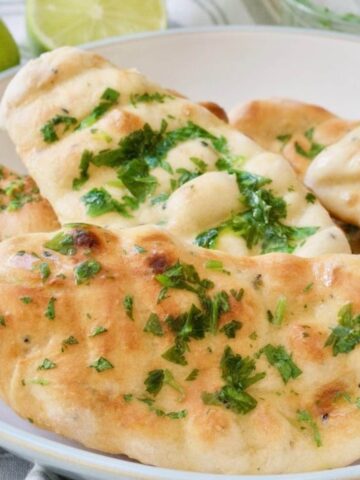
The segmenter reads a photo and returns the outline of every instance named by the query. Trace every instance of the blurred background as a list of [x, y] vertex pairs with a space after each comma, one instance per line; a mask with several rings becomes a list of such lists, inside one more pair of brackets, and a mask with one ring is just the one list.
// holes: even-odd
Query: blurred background
[[360, 32], [360, 0], [0, 0], [0, 72], [44, 51], [66, 44], [81, 44], [113, 36], [172, 28], [233, 24], [242, 25], [260, 24], [267, 25], [281, 25], [328, 29], [356, 34]]

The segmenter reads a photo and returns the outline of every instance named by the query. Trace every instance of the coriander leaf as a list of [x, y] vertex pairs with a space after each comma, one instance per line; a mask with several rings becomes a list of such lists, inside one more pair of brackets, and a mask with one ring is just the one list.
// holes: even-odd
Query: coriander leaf
[[222, 314], [230, 311], [229, 296], [224, 290], [220, 292], [216, 293], [212, 302], [211, 314], [210, 323], [210, 332], [214, 334], [216, 333], [218, 326], [219, 319]]
[[38, 368], [38, 370], [47, 370], [56, 368], [57, 364], [52, 361], [46, 358], [45, 358], [42, 363]]
[[44, 313], [46, 317], [50, 320], [54, 320], [56, 315], [55, 314], [55, 303], [57, 299], [53, 297], [51, 297], [46, 308]]
[[169, 198], [169, 194], [167, 193], [162, 193], [153, 198], [152, 197], [150, 201], [151, 205], [156, 205], [161, 203], [165, 203], [168, 199]]
[[134, 245], [134, 250], [138, 253], [146, 253], [146, 249], [141, 246], [137, 245]]
[[91, 278], [101, 271], [101, 265], [98, 261], [94, 260], [87, 260], [77, 265], [74, 269], [74, 276], [76, 285], [87, 284]]
[[160, 103], [164, 103], [166, 99], [174, 99], [175, 97], [171, 95], [158, 92], [148, 93], [146, 92], [142, 94], [131, 94], [130, 97], [130, 101], [134, 107], [136, 107], [138, 103], [153, 103], [155, 102]]
[[308, 192], [305, 197], [305, 198], [307, 202], [307, 203], [314, 204], [316, 200], [316, 196], [313, 193], [309, 192]]
[[150, 411], [155, 413], [157, 416], [162, 417], [167, 417], [173, 419], [181, 419], [186, 417], [187, 415], [187, 410], [183, 410], [175, 412], [166, 412], [162, 409], [154, 406], [154, 399], [146, 397], [138, 398], [138, 399], [141, 403], [142, 402], [147, 405]]
[[291, 139], [292, 135], [293, 134], [281, 134], [283, 135], [278, 135], [276, 138], [276, 139], [285, 144]]
[[237, 301], [241, 301], [242, 298], [244, 294], [244, 289], [242, 288], [241, 287], [238, 291], [234, 289], [231, 289], [230, 292], [233, 298]]
[[0, 315], [0, 326], [5, 327], [6, 325], [5, 317], [4, 315]]
[[140, 159], [134, 159], [134, 160], [120, 167], [117, 174], [118, 177], [130, 192], [138, 201], [143, 202], [150, 193], [152, 193], [158, 184], [157, 178], [149, 174], [149, 167], [145, 161]]
[[134, 320], [133, 315], [133, 306], [134, 300], [132, 296], [128, 295], [127, 294], [124, 298], [123, 303], [124, 308], [127, 315], [131, 320]]
[[65, 133], [71, 126], [76, 124], [77, 120], [73, 117], [66, 115], [62, 115], [58, 114], [50, 120], [41, 128], [41, 132], [43, 137], [43, 140], [47, 143], [52, 143], [58, 141], [59, 139], [56, 127], [61, 124], [64, 125], [63, 133]]
[[95, 217], [111, 212], [116, 212], [126, 217], [129, 217], [129, 213], [128, 213], [125, 205], [116, 200], [102, 187], [100, 188], [94, 188], [81, 197], [81, 200], [84, 204], [86, 208], [86, 213], [91, 217]]
[[325, 346], [332, 346], [333, 356], [336, 356], [340, 353], [347, 353], [355, 349], [355, 348], [360, 342], [360, 314], [356, 315], [353, 315], [352, 308], [352, 304], [348, 303], [341, 308], [338, 313], [338, 321], [339, 325], [332, 329], [332, 332], [326, 341]]
[[98, 373], [102, 372], [106, 370], [113, 369], [114, 367], [106, 358], [102, 357], [101, 357], [89, 366], [91, 367], [89, 368], [94, 368]]
[[158, 315], [154, 313], [151, 313], [148, 319], [144, 328], [144, 332], [149, 333], [151, 333], [156, 336], [163, 336], [163, 329], [159, 319]]
[[162, 357], [170, 362], [181, 365], [185, 366], [188, 363], [186, 359], [184, 354], [186, 350], [186, 344], [182, 341], [177, 341], [174, 346], [170, 347], [163, 355], [162, 353]]
[[124, 394], [123, 397], [125, 401], [125, 402], [130, 403], [133, 399], [133, 395], [131, 394]]
[[63, 346], [67, 346], [79, 344], [79, 342], [74, 336], [70, 336], [62, 342]]
[[194, 381], [197, 377], [199, 373], [199, 369], [193, 369], [190, 373], [186, 378], [185, 380], [188, 381]]
[[274, 314], [273, 315], [271, 311], [266, 312], [268, 313], [268, 321], [274, 325], [279, 326], [283, 323], [287, 305], [287, 300], [285, 296], [280, 296], [277, 302]]
[[29, 304], [32, 303], [32, 298], [29, 296], [24, 296], [19, 299], [25, 304]]
[[201, 247], [206, 248], [213, 249], [211, 248], [216, 248], [216, 243], [218, 239], [220, 229], [216, 228], [212, 228], [197, 235], [194, 241], [195, 244]]
[[73, 179], [73, 183], [72, 186], [74, 190], [79, 190], [80, 188], [89, 178], [88, 170], [91, 162], [93, 158], [93, 153], [87, 150], [85, 150], [82, 154], [80, 162], [79, 169], [80, 174], [78, 178]]
[[276, 368], [279, 372], [285, 384], [287, 384], [290, 379], [295, 379], [302, 374], [302, 370], [298, 368], [292, 359], [292, 355], [288, 354], [283, 346], [279, 346], [275, 347], [272, 345], [268, 344], [260, 350], [260, 354], [264, 353], [269, 363]]
[[159, 393], [163, 386], [164, 382], [164, 376], [165, 378], [164, 370], [158, 369], [150, 371], [144, 383], [146, 386], [146, 391], [151, 394], [155, 396]]
[[89, 336], [92, 337], [94, 337], [107, 332], [108, 331], [105, 327], [101, 326], [96, 326], [98, 327], [93, 328]]
[[49, 265], [47, 262], [42, 262], [38, 267], [40, 274], [41, 279], [45, 282], [48, 278], [50, 276], [51, 272]]
[[236, 332], [242, 328], [242, 323], [236, 320], [232, 320], [232, 321], [224, 325], [220, 330], [220, 332], [224, 333], [227, 337], [227, 338], [232, 339], [236, 337]]
[[222, 377], [226, 384], [219, 390], [213, 393], [203, 392], [202, 397], [203, 402], [208, 405], [223, 406], [238, 414], [246, 414], [257, 406], [257, 400], [245, 391], [248, 387], [264, 378], [266, 373], [260, 373], [252, 375], [255, 370], [255, 361], [248, 357], [243, 358], [239, 355], [234, 353], [228, 345], [224, 351], [220, 365], [222, 372]]
[[65, 234], [64, 232], [60, 232], [54, 237], [50, 240], [44, 244], [45, 248], [52, 250], [64, 255], [74, 255], [76, 252], [76, 250], [73, 236], [70, 234]]
[[77, 129], [81, 129], [90, 127], [100, 118], [113, 106], [117, 104], [120, 93], [112, 88], [107, 88], [103, 93], [100, 99], [100, 103], [94, 108], [90, 114], [81, 121], [77, 128]]
[[302, 156], [311, 160], [313, 159], [321, 152], [325, 149], [325, 145], [319, 144], [311, 140], [310, 147], [307, 151], [297, 142], [295, 142], [295, 149], [298, 154]]
[[297, 420], [301, 423], [307, 423], [311, 430], [313, 435], [314, 441], [317, 447], [321, 447], [322, 446], [322, 442], [318, 426], [312, 417], [310, 413], [306, 410], [298, 410], [297, 413]]

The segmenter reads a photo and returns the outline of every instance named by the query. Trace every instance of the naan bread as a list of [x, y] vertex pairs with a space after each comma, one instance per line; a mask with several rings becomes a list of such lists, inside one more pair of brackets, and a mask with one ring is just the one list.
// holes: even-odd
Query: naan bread
[[309, 167], [305, 177], [305, 181], [308, 186], [314, 190], [325, 207], [335, 216], [344, 221], [360, 227], [360, 127], [357, 127], [345, 136], [337, 143], [327, 149], [315, 158]]
[[32, 179], [28, 176], [19, 175], [0, 165], [0, 240], [22, 234], [37, 232], [46, 232], [55, 230], [59, 228], [59, 224], [53, 210], [48, 201], [42, 198], [36, 185]]
[[303, 177], [313, 158], [324, 148], [335, 143], [359, 123], [358, 121], [351, 121], [340, 118], [327, 110], [319, 106], [287, 99], [274, 99], [265, 100], [255, 100], [243, 105], [234, 108], [230, 113], [230, 123], [241, 132], [251, 138], [265, 149], [275, 153], [281, 153], [292, 165], [298, 174]]
[[[238, 254], [253, 255], [274, 250], [283, 250], [305, 256], [336, 252], [349, 252], [350, 248], [342, 231], [334, 225], [328, 214], [300, 183], [283, 157], [265, 152], [251, 140], [227, 125], [206, 109], [152, 83], [135, 70], [120, 70], [99, 56], [73, 48], [63, 48], [44, 55], [25, 66], [10, 84], [2, 102], [2, 111], [7, 129], [21, 157], [39, 186], [43, 196], [49, 200], [62, 223], [82, 221], [103, 226], [114, 225], [126, 227], [152, 223], [160, 225], [184, 240]], [[249, 172], [269, 179], [241, 175], [241, 189], [234, 169]]]
[[[359, 363], [360, 359], [359, 336], [360, 286], [360, 257], [347, 255], [324, 256], [316, 259], [302, 259], [293, 255], [273, 254], [257, 257], [238, 257], [183, 245], [155, 227], [124, 229], [117, 234], [97, 227], [75, 225], [56, 234], [35, 234], [14, 238], [0, 244], [0, 362], [0, 396], [19, 414], [39, 426], [78, 441], [91, 448], [114, 454], [123, 454], [145, 463], [178, 469], [229, 474], [262, 474], [296, 472], [344, 466], [360, 457]], [[338, 312], [355, 326], [346, 335], [326, 346], [332, 328], [338, 326]]]

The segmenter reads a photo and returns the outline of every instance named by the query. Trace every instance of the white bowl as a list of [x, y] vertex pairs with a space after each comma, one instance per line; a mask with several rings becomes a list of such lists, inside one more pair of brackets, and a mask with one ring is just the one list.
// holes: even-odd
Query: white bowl
[[[123, 67], [135, 67], [163, 85], [178, 90], [196, 101], [205, 100], [215, 101], [227, 108], [251, 99], [275, 96], [287, 97], [320, 104], [347, 118], [360, 118], [359, 80], [360, 76], [360, 38], [331, 33], [269, 27], [221, 27], [192, 30], [180, 30], [112, 39], [85, 46]], [[237, 476], [202, 474], [164, 469], [139, 464], [126, 459], [93, 452], [54, 434], [38, 429], [15, 415], [10, 409], [0, 402], [0, 445], [17, 454], [72, 478], [82, 480], [130, 480], [235, 480], [358, 480], [360, 476], [360, 465], [327, 471], [293, 475], [247, 476]], [[0, 162], [19, 171], [24, 171], [6, 134], [0, 131]], [[0, 97], [5, 88], [15, 70], [0, 75]]]

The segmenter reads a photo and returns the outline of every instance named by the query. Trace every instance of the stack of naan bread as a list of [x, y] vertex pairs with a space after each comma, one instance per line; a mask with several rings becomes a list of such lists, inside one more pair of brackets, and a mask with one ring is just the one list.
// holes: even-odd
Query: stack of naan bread
[[135, 70], [121, 70], [95, 54], [65, 47], [28, 63], [12, 80], [1, 102], [2, 120], [33, 180], [1, 170], [0, 255], [0, 397], [20, 415], [38, 425], [104, 452], [122, 454], [151, 465], [205, 472], [254, 474], [300, 472], [348, 465], [360, 458], [360, 258], [350, 253], [357, 250], [357, 229], [360, 225], [360, 128], [358, 122], [345, 121], [318, 107], [280, 100], [253, 102], [230, 113], [230, 125], [222, 109], [212, 104], [195, 104], [179, 94], [156, 85]]

